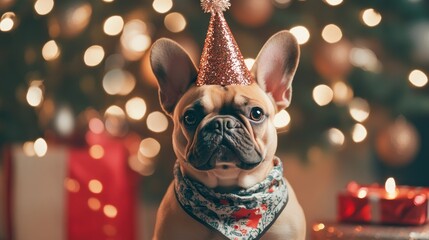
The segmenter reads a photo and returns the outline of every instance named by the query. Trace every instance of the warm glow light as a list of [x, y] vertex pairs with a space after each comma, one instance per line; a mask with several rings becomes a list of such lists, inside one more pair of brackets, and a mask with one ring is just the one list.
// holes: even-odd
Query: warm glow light
[[361, 98], [356, 98], [352, 100], [349, 105], [349, 112], [353, 119], [359, 122], [362, 122], [366, 120], [369, 116], [370, 112], [370, 107], [367, 101]]
[[14, 25], [15, 25], [15, 21], [14, 20], [16, 17], [15, 13], [11, 12], [7, 12], [3, 14], [0, 21], [0, 31], [7, 32], [13, 29]]
[[26, 156], [31, 157], [35, 155], [34, 147], [34, 143], [32, 141], [28, 141], [23, 144], [23, 151]]
[[46, 142], [43, 138], [38, 138], [34, 143], [34, 151], [38, 157], [42, 157], [46, 155], [48, 148], [48, 146]]
[[248, 58], [244, 59], [245, 64], [248, 69], [249, 69], [250, 71], [253, 66], [255, 62], [255, 59], [251, 58]]
[[58, 58], [60, 54], [60, 50], [57, 44], [54, 40], [51, 40], [46, 43], [45, 44], [42, 49], [42, 54], [43, 58], [47, 61], [51, 61], [56, 59]]
[[334, 101], [339, 104], [344, 104], [350, 101], [353, 97], [353, 90], [345, 83], [341, 81], [337, 81], [333, 86], [334, 97]]
[[140, 174], [144, 176], [148, 176], [152, 175], [155, 171], [155, 165], [153, 159], [149, 159], [145, 157], [140, 153], [140, 154], [132, 156], [128, 159], [128, 163], [130, 168]]
[[92, 158], [96, 159], [100, 159], [104, 156], [105, 152], [103, 147], [100, 145], [94, 145], [89, 148], [89, 153]]
[[111, 218], [115, 218], [117, 216], [118, 212], [116, 207], [112, 205], [108, 204], [103, 207], [103, 212], [107, 217]]
[[338, 129], [336, 128], [332, 128], [328, 130], [328, 139], [333, 145], [342, 146], [344, 144], [345, 138], [344, 134]]
[[322, 223], [317, 223], [319, 224], [314, 224], [313, 226], [313, 230], [316, 232], [323, 230], [325, 227], [326, 226]]
[[176, 12], [174, 12], [167, 15], [164, 20], [164, 24], [166, 28], [170, 31], [174, 33], [176, 33], [180, 32], [184, 30], [187, 24], [185, 17], [181, 14]]
[[86, 65], [92, 67], [96, 66], [101, 63], [105, 55], [104, 48], [98, 45], [94, 45], [92, 46], [91, 46], [85, 51], [84, 56], [84, 61]]
[[385, 185], [385, 190], [387, 194], [388, 198], [395, 198], [397, 194], [396, 183], [393, 177], [390, 177], [386, 180]]
[[289, 125], [291, 118], [289, 114], [286, 110], [282, 110], [276, 114], [274, 118], [274, 126], [277, 128], [283, 128]]
[[34, 8], [36, 12], [40, 15], [45, 15], [49, 14], [52, 10], [54, 6], [54, 1], [52, 0], [37, 0], [34, 5]]
[[376, 26], [381, 22], [382, 18], [382, 16], [378, 12], [371, 8], [369, 9], [367, 9], [362, 12], [362, 19], [365, 24], [370, 27], [372, 27]]
[[372, 50], [365, 48], [352, 48], [349, 55], [349, 59], [351, 64], [357, 67], [359, 67], [367, 71], [378, 72], [379, 72], [382, 66], [376, 55]]
[[367, 196], [368, 192], [366, 188], [362, 188], [360, 189], [359, 189], [357, 193], [357, 197], [361, 199], [365, 198]]
[[123, 29], [124, 25], [124, 21], [122, 17], [117, 15], [113, 16], [112, 16], [106, 19], [104, 23], [103, 29], [105, 33], [106, 34], [110, 36], [114, 36], [119, 34]]
[[149, 35], [148, 28], [146, 24], [140, 20], [135, 19], [126, 23], [123, 30], [120, 41], [121, 42], [122, 52], [125, 58], [129, 60], [136, 60], [140, 59], [143, 54], [150, 46], [152, 41]]
[[90, 131], [91, 131], [96, 134], [99, 134], [103, 132], [104, 130], [104, 126], [103, 122], [100, 119], [96, 118], [92, 118], [89, 122], [88, 126]]
[[335, 43], [341, 40], [343, 35], [341, 30], [337, 25], [333, 24], [328, 24], [330, 25], [326, 25], [322, 31], [322, 37], [326, 42], [331, 43]]
[[101, 203], [97, 198], [93, 197], [89, 198], [87, 203], [89, 208], [94, 211], [98, 211], [101, 207]]
[[415, 86], [418, 87], [424, 87], [428, 82], [428, 78], [426, 74], [420, 70], [416, 69], [412, 71], [411, 71], [408, 78], [410, 83]]
[[103, 189], [103, 185], [102, 184], [99, 180], [93, 179], [89, 181], [88, 186], [89, 190], [93, 193], [97, 194], [101, 193]]
[[156, 140], [152, 138], [146, 138], [141, 141], [139, 148], [139, 152], [144, 156], [150, 158], [152, 158], [159, 154], [161, 147], [160, 143]]
[[135, 97], [129, 100], [128, 100], [125, 106], [125, 109], [127, 114], [131, 119], [135, 120], [139, 120], [143, 118], [146, 112], [146, 108], [147, 109], [145, 101], [141, 98], [137, 97]]
[[308, 29], [306, 27], [302, 26], [297, 26], [290, 29], [290, 33], [294, 35], [297, 40], [298, 44], [303, 45], [301, 44], [305, 44], [308, 41], [310, 37], [310, 33]]
[[33, 107], [39, 107], [43, 100], [43, 92], [40, 86], [36, 84], [33, 85], [29, 87], [26, 95], [26, 99], [28, 104]]
[[357, 143], [361, 142], [366, 139], [367, 135], [367, 131], [365, 127], [361, 124], [357, 123], [359, 124], [355, 124], [352, 130], [352, 137], [353, 141]]
[[155, 11], [159, 13], [165, 13], [169, 11], [170, 11], [173, 6], [173, 4], [172, 0], [154, 0], [152, 6]]
[[58, 112], [54, 120], [54, 124], [57, 130], [60, 134], [60, 135], [65, 136], [69, 135], [73, 132], [75, 123], [74, 121], [75, 119], [74, 117], [71, 109], [67, 107], [62, 107]]
[[127, 71], [120, 69], [113, 69], [106, 73], [104, 77], [102, 82], [103, 88], [109, 95], [127, 95], [135, 88], [136, 82], [134, 75]]
[[79, 192], [80, 189], [80, 185], [78, 181], [74, 179], [70, 178], [66, 178], [64, 181], [64, 183], [65, 189], [69, 191], [70, 192], [75, 193]]
[[332, 6], [336, 6], [342, 3], [344, 1], [342, 0], [324, 0], [326, 3]]
[[313, 98], [316, 103], [320, 106], [324, 106], [330, 103], [333, 99], [334, 95], [333, 91], [329, 86], [321, 84], [323, 85], [321, 85], [316, 86], [313, 90]]
[[125, 117], [125, 114], [123, 110], [119, 107], [115, 105], [110, 106], [105, 112], [105, 115], [109, 115], [123, 118]]
[[147, 118], [147, 123], [148, 129], [154, 132], [158, 133], [162, 132], [166, 130], [168, 126], [168, 120], [166, 116], [161, 112], [156, 111], [151, 113], [150, 113]]

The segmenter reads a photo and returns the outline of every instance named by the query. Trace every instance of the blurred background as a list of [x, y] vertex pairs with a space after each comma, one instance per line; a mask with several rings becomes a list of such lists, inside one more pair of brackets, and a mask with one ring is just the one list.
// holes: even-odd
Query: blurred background
[[[45, 182], [58, 181], [65, 191], [78, 193], [87, 184], [74, 166], [87, 166], [72, 157], [65, 157], [66, 164], [52, 168], [41, 163], [45, 159], [59, 157], [51, 152], [72, 152], [79, 149], [93, 159], [107, 158], [111, 149], [104, 142], [116, 143], [126, 150], [118, 164], [125, 167], [119, 170], [114, 165], [105, 172], [97, 171], [106, 164], [99, 161], [85, 176], [113, 176], [118, 170], [127, 173], [122, 178], [136, 188], [128, 194], [136, 199], [136, 235], [138, 239], [151, 239], [154, 213], [172, 177], [172, 169], [175, 159], [171, 144], [172, 122], [162, 111], [158, 102], [157, 86], [148, 61], [148, 50], [153, 42], [160, 37], [168, 37], [181, 44], [198, 64], [210, 17], [202, 11], [198, 0], [84, 0], [68, 1], [36, 0], [32, 1], [0, 0], [0, 146], [4, 153], [0, 159], [0, 240], [20, 227], [19, 217], [13, 217], [21, 205], [27, 208], [38, 208], [37, 201], [30, 196], [20, 205], [20, 181], [37, 182], [37, 176], [28, 172], [41, 171], [40, 175], [49, 177], [52, 172], [64, 167], [64, 174]], [[267, 39], [277, 31], [288, 29], [295, 35], [301, 47], [301, 59], [293, 84], [294, 93], [291, 107], [275, 116], [280, 138], [277, 153], [285, 163], [285, 175], [293, 185], [306, 214], [309, 226], [317, 219], [336, 219], [336, 195], [350, 180], [365, 184], [382, 183], [392, 175], [400, 185], [429, 186], [429, 89], [428, 85], [429, 63], [429, 2], [421, 0], [359, 0], [231, 0], [232, 7], [224, 14], [249, 67]], [[100, 209], [110, 219], [120, 216], [121, 210], [111, 205], [103, 205], [101, 194], [87, 203], [92, 211], [80, 218], [88, 218]], [[113, 224], [103, 226], [102, 232], [112, 239], [125, 239]], [[85, 196], [97, 194], [97, 181]], [[46, 185], [41, 191], [52, 192]], [[105, 183], [103, 192], [111, 190]], [[111, 188], [112, 197], [119, 194]]]

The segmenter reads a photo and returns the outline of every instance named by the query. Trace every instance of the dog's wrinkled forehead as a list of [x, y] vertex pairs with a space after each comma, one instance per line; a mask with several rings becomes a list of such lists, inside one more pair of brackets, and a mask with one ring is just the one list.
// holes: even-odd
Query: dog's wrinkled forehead
[[183, 101], [179, 102], [177, 109], [185, 110], [191, 107], [197, 110], [203, 111], [205, 113], [214, 113], [225, 114], [243, 109], [243, 108], [257, 106], [263, 108], [268, 113], [272, 113], [275, 111], [274, 106], [270, 98], [260, 88], [257, 84], [254, 84], [249, 86], [231, 85], [225, 86], [213, 85], [209, 85], [191, 88], [185, 95], [190, 96], [182, 98]]

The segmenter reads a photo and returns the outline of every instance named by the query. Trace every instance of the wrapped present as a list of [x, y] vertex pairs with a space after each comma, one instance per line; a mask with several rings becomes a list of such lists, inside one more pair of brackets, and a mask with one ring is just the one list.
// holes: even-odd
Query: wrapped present
[[396, 186], [393, 179], [388, 180], [393, 182], [393, 187], [389, 187], [387, 181], [384, 189], [378, 185], [361, 186], [354, 182], [348, 184], [347, 189], [338, 194], [338, 220], [343, 222], [364, 223], [390, 224], [401, 225], [416, 225], [425, 224], [428, 220], [429, 205], [428, 202], [428, 190], [425, 188], [419, 188], [404, 186]]
[[119, 140], [111, 138], [100, 138], [92, 142], [91, 146], [78, 147], [50, 144], [46, 153], [42, 157], [30, 156], [21, 145], [8, 148], [6, 152], [5, 162], [7, 185], [7, 239], [53, 239], [57, 240], [68, 239], [74, 240], [123, 239], [136, 239], [137, 229], [136, 223], [137, 219], [137, 176], [128, 166], [128, 152], [124, 145]]
[[396, 226], [380, 225], [366, 224], [362, 225], [358, 224], [353, 224], [329, 222], [316, 222], [311, 229], [311, 240], [336, 240], [340, 239], [355, 240], [410, 240], [410, 239], [417, 240], [429, 240], [429, 226], [428, 224], [417, 226]]

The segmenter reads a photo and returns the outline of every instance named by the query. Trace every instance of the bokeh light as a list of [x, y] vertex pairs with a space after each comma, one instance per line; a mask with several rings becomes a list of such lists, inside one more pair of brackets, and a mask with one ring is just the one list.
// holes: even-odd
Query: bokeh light
[[27, 91], [26, 98], [28, 104], [33, 107], [37, 107], [40, 106], [43, 100], [43, 91], [41, 87], [38, 83], [40, 81], [33, 81]]
[[11, 12], [7, 12], [3, 14], [0, 20], [0, 31], [5, 32], [11, 31], [14, 27], [16, 23], [15, 24], [16, 18], [16, 17], [15, 13]]
[[135, 120], [139, 120], [143, 118], [146, 112], [147, 107], [145, 102], [142, 98], [138, 97], [134, 97], [126, 102], [125, 109], [127, 114], [131, 119]]
[[64, 186], [66, 190], [70, 192], [75, 193], [79, 192], [80, 188], [80, 186], [79, 182], [75, 179], [69, 178], [65, 178], [64, 182]]
[[111, 105], [113, 106], [108, 107], [105, 112], [105, 115], [108, 116], [114, 116], [124, 118], [125, 116], [125, 114], [123, 110], [119, 107], [115, 105]]
[[162, 13], [166, 13], [166, 12], [170, 11], [173, 6], [173, 1], [171, 0], [154, 0], [152, 6], [155, 11], [162, 14]]
[[103, 146], [96, 144], [94, 145], [92, 145], [89, 149], [89, 153], [92, 158], [96, 159], [100, 159], [104, 157], [105, 151], [103, 147]]
[[316, 103], [320, 106], [324, 106], [330, 103], [333, 99], [334, 95], [333, 91], [329, 86], [322, 84], [317, 86], [313, 89], [313, 98]]
[[55, 117], [54, 122], [55, 127], [59, 134], [63, 136], [67, 136], [71, 134], [73, 132], [75, 124], [75, 118], [72, 111], [69, 107], [61, 107], [58, 111]]
[[365, 140], [367, 136], [367, 131], [365, 127], [362, 124], [358, 123], [356, 124], [355, 124], [352, 130], [352, 137], [353, 141], [357, 143], [361, 142]]
[[351, 49], [349, 56], [350, 63], [356, 67], [359, 67], [367, 71], [378, 72], [380, 71], [382, 66], [378, 59], [376, 55], [372, 50], [365, 48], [357, 48], [357, 47]]
[[103, 47], [102, 47], [98, 45], [95, 45], [91, 46], [85, 51], [84, 56], [84, 61], [86, 65], [92, 67], [96, 66], [100, 64], [104, 58], [105, 54]]
[[329, 5], [334, 6], [340, 5], [343, 1], [344, 0], [325, 0], [323, 1]]
[[113, 69], [109, 71], [105, 74], [105, 75], [102, 82], [103, 88], [109, 95], [127, 95], [135, 88], [136, 82], [134, 75], [127, 71], [120, 69]]
[[88, 187], [89, 191], [95, 194], [97, 194], [101, 193], [103, 189], [103, 185], [102, 184], [99, 180], [95, 179], [91, 179], [88, 184]]
[[35, 156], [36, 152], [35, 154], [34, 147], [34, 143], [32, 141], [28, 141], [23, 144], [23, 151], [26, 156], [31, 157]]
[[91, 210], [96, 211], [100, 210], [101, 206], [101, 203], [99, 199], [98, 201], [98, 199], [94, 197], [90, 197], [87, 202], [88, 206]]
[[362, 20], [364, 23], [365, 24], [370, 27], [374, 27], [378, 25], [381, 22], [382, 18], [381, 14], [379, 13], [375, 10], [371, 8], [362, 11], [361, 17], [362, 15]]
[[38, 138], [34, 143], [34, 150], [35, 154], [39, 157], [42, 157], [46, 155], [48, 148], [48, 146], [46, 142], [43, 138]]
[[160, 151], [161, 147], [160, 143], [156, 140], [152, 138], [145, 138], [147, 139], [143, 139], [140, 144], [139, 151], [143, 156], [148, 158], [152, 158], [158, 155]]
[[46, 42], [43, 47], [42, 50], [42, 54], [43, 58], [47, 61], [50, 61], [54, 60], [58, 58], [60, 54], [60, 50], [57, 44], [54, 40], [49, 40], [51, 41]]
[[335, 146], [341, 146], [343, 145], [345, 141], [345, 137], [343, 133], [343, 132], [336, 128], [330, 128], [327, 133], [328, 139], [331, 144]]
[[334, 99], [333, 99], [335, 103], [342, 105], [343, 105], [349, 102], [353, 98], [354, 94], [352, 88], [342, 81], [338, 81], [333, 85]]
[[310, 38], [310, 33], [308, 29], [306, 27], [302, 26], [296, 26], [290, 29], [290, 33], [294, 35], [297, 40], [298, 44], [302, 45], [308, 42]]
[[52, 0], [37, 0], [34, 5], [34, 8], [37, 14], [41, 15], [45, 15], [49, 14], [52, 10], [54, 6], [54, 1]]
[[90, 131], [96, 134], [101, 134], [104, 130], [104, 126], [103, 121], [97, 118], [93, 118], [89, 120], [88, 126]]
[[337, 25], [333, 24], [329, 24], [325, 26], [322, 31], [322, 37], [326, 42], [331, 43], [335, 43], [341, 40], [343, 35], [341, 30]]
[[108, 204], [106, 204], [103, 208], [103, 212], [107, 217], [111, 218], [115, 218], [117, 216], [118, 212], [117, 208], [115, 206]]
[[110, 36], [115, 36], [119, 34], [120, 34], [123, 29], [124, 25], [124, 21], [122, 17], [117, 15], [113, 16], [112, 16], [106, 19], [103, 26], [104, 33]]
[[411, 71], [408, 77], [409, 82], [416, 87], [424, 87], [428, 82], [428, 78], [426, 74], [423, 71], [416, 69], [412, 71]]
[[366, 120], [369, 116], [370, 112], [370, 108], [369, 103], [364, 99], [360, 98], [356, 98], [352, 100], [349, 105], [349, 112], [353, 119], [359, 122], [362, 122]]
[[164, 24], [166, 28], [170, 31], [174, 33], [177, 33], [183, 31], [186, 27], [187, 23], [185, 17], [181, 14], [177, 12], [174, 12], [167, 15], [166, 16], [164, 20]]
[[148, 129], [152, 131], [157, 133], [164, 132], [168, 127], [168, 120], [166, 116], [161, 112], [157, 111], [150, 113], [147, 118], [147, 123]]
[[149, 34], [147, 25], [142, 20], [134, 19], [127, 22], [124, 27], [120, 40], [122, 49], [122, 53], [126, 59], [133, 61], [141, 58], [146, 50], [149, 48], [152, 42], [151, 38]]
[[286, 110], [283, 109], [276, 114], [274, 118], [274, 126], [277, 128], [283, 128], [288, 126], [291, 120], [291, 118], [289, 114]]

